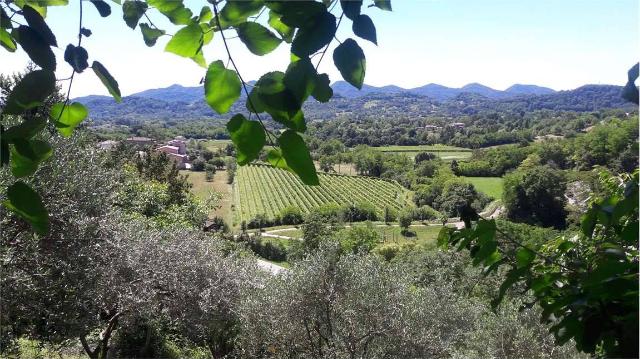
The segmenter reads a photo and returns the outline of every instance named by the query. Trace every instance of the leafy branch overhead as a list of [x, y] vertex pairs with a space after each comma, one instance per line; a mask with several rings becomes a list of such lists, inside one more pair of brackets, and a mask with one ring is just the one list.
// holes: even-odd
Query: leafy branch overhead
[[[100, 61], [93, 59], [81, 42], [91, 40], [91, 24], [83, 24], [83, 12], [96, 11], [103, 19], [113, 14], [111, 6], [121, 6], [124, 24], [134, 30], [139, 29], [145, 45], [153, 47], [163, 35], [170, 37], [163, 50], [194, 61], [206, 70], [204, 76], [204, 99], [218, 113], [226, 113], [245, 92], [247, 114], [234, 114], [227, 126], [238, 152], [238, 163], [244, 165], [256, 159], [266, 144], [270, 145], [268, 160], [276, 166], [295, 172], [305, 184], [318, 185], [316, 170], [302, 136], [307, 127], [302, 107], [311, 95], [319, 102], [328, 102], [333, 94], [328, 75], [316, 72], [333, 40], [340, 42], [333, 52], [334, 63], [344, 79], [357, 88], [362, 88], [366, 69], [366, 59], [363, 51], [354, 39], [339, 40], [335, 36], [344, 16], [351, 21], [354, 35], [377, 44], [376, 26], [365, 12], [370, 8], [391, 11], [390, 1], [375, 0], [365, 5], [363, 1], [332, 0], [318, 1], [229, 0], [206, 4], [196, 12], [184, 5], [184, 0], [93, 0], [77, 2], [79, 23], [77, 41], [66, 45], [63, 58], [71, 74], [70, 78], [57, 80], [53, 71], [60, 70], [62, 63], [51, 48], [60, 46], [58, 40], [46, 21], [48, 6], [66, 6], [75, 3], [68, 0], [37, 1], [21, 0], [0, 3], [0, 44], [8, 53], [22, 49], [39, 68], [26, 75], [12, 90], [2, 111], [2, 116], [19, 116], [23, 122], [1, 131], [2, 165], [10, 165], [15, 177], [27, 177], [37, 171], [38, 165], [56, 152], [47, 143], [36, 138], [47, 122], [52, 123], [61, 135], [68, 137], [90, 114], [81, 103], [70, 103], [69, 97], [74, 77], [90, 68], [117, 103], [122, 97], [117, 80]], [[285, 72], [275, 71], [266, 73], [251, 87], [244, 81], [227, 44], [232, 37], [239, 39], [253, 55], [265, 56], [284, 44], [290, 47], [291, 60]], [[26, 220], [40, 233], [46, 233], [47, 214], [40, 202], [12, 203], [27, 197], [14, 195], [4, 206]], [[67, 81], [67, 99], [51, 107], [47, 117], [37, 111], [56, 90], [56, 81]], [[227, 50], [225, 55], [209, 63], [205, 56], [205, 47], [213, 41], [215, 32]], [[164, 17], [178, 29], [161, 29], [155, 25], [152, 18]], [[285, 127], [286, 131], [277, 134], [268, 124], [270, 120]], [[12, 193], [27, 193], [28, 181], [24, 181]], [[28, 196], [39, 196], [34, 192]]]

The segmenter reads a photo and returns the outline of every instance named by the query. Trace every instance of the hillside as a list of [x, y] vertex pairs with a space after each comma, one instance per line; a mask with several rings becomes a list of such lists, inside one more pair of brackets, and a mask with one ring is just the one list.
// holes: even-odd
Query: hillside
[[[305, 104], [305, 114], [308, 120], [324, 120], [343, 116], [372, 117], [417, 116], [434, 115], [447, 116], [470, 115], [486, 111], [498, 111], [525, 112], [545, 109], [550, 110], [583, 112], [611, 108], [634, 108], [620, 97], [621, 87], [610, 85], [586, 85], [573, 90], [547, 93], [552, 90], [530, 85], [514, 85], [506, 91], [500, 91], [478, 84], [470, 84], [460, 89], [454, 89], [435, 84], [431, 84], [412, 90], [405, 90], [395, 86], [376, 87], [365, 85], [362, 92], [343, 82], [338, 82], [333, 85], [335, 95], [328, 104], [321, 104], [312, 99]], [[111, 97], [94, 95], [75, 99], [89, 107], [93, 120], [128, 120], [161, 119], [182, 120], [215, 118], [222, 119], [227, 117], [215, 113], [203, 100], [202, 88], [174, 85], [167, 88], [148, 90], [125, 97], [120, 105], [116, 103]], [[231, 113], [246, 111], [243, 96], [231, 108]]]

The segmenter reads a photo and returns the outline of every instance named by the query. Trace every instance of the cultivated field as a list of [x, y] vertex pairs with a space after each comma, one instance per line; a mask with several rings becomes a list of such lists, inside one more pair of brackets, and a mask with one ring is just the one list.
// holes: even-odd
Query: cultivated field
[[491, 197], [495, 199], [501, 199], [503, 190], [503, 179], [500, 177], [461, 177], [471, 183], [472, 183], [477, 190], [486, 194]]
[[418, 152], [429, 152], [433, 153], [445, 161], [462, 160], [470, 158], [472, 154], [472, 150], [471, 149], [452, 146], [444, 145], [419, 145], [415, 146], [390, 146], [374, 147], [375, 149], [383, 152], [403, 154], [413, 158]]
[[248, 165], [238, 167], [233, 187], [236, 219], [248, 221], [259, 214], [264, 214], [273, 219], [282, 209], [292, 206], [298, 207], [305, 213], [324, 204], [333, 203], [340, 205], [353, 204], [367, 202], [375, 206], [381, 216], [385, 207], [393, 208], [399, 210], [409, 204], [409, 192], [397, 183], [372, 178], [319, 173], [320, 186], [305, 186], [296, 175], [287, 171], [263, 165]]

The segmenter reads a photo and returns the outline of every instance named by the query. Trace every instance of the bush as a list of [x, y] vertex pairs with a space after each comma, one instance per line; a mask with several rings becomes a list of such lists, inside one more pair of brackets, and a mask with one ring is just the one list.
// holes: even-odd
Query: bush
[[368, 223], [364, 226], [356, 226], [342, 230], [337, 235], [338, 240], [339, 238], [340, 245], [343, 251], [351, 253], [368, 253], [381, 242], [381, 237], [374, 227], [371, 223]]
[[190, 168], [194, 171], [204, 171], [205, 169], [205, 165], [206, 165], [205, 161], [200, 158], [196, 158], [192, 163], [192, 167]]
[[274, 221], [268, 218], [266, 215], [262, 214], [258, 214], [247, 223], [247, 227], [250, 229], [269, 227], [273, 225]]
[[413, 219], [416, 220], [424, 221], [429, 220], [433, 220], [441, 217], [443, 215], [442, 214], [431, 207], [427, 205], [425, 205], [420, 207], [413, 210]]
[[263, 258], [270, 260], [279, 262], [287, 260], [287, 248], [282, 242], [278, 241], [267, 240], [260, 237], [253, 237], [248, 243], [251, 250], [258, 255]]
[[372, 221], [378, 220], [378, 216], [375, 208], [372, 204], [368, 203], [357, 203], [359, 204], [350, 205], [346, 206], [344, 210], [344, 219], [349, 222]]
[[278, 216], [280, 220], [279, 219], [280, 224], [287, 225], [297, 225], [303, 223], [303, 216], [300, 208], [294, 206], [290, 206], [285, 208], [281, 210]]
[[379, 255], [383, 257], [386, 261], [391, 261], [400, 252], [401, 248], [400, 244], [394, 243], [389, 243], [382, 245], [375, 248], [374, 252]]
[[384, 218], [383, 218], [385, 223], [388, 224], [391, 222], [394, 222], [397, 218], [398, 213], [397, 212], [395, 209], [387, 207], [385, 207], [384, 210]]
[[399, 214], [398, 219], [399, 225], [402, 229], [403, 232], [406, 232], [409, 228], [412, 222], [413, 218], [413, 211], [409, 210], [404, 210]]

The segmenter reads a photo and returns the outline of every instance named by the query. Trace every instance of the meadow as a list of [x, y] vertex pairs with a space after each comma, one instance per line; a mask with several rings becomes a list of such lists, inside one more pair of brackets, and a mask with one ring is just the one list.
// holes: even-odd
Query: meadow
[[503, 179], [500, 177], [460, 177], [473, 184], [476, 189], [495, 199], [501, 199], [503, 191]]
[[469, 159], [473, 153], [471, 149], [453, 146], [437, 144], [438, 145], [426, 145], [404, 146], [390, 146], [372, 147], [380, 152], [403, 154], [412, 158], [421, 152], [428, 152], [433, 153], [440, 158], [446, 161]]
[[285, 208], [293, 206], [298, 207], [304, 213], [325, 204], [345, 205], [363, 203], [369, 203], [375, 207], [378, 214], [382, 216], [385, 206], [399, 211], [410, 204], [409, 192], [397, 183], [374, 178], [319, 173], [320, 185], [316, 186], [305, 186], [294, 173], [264, 165], [247, 165], [238, 168], [233, 187], [234, 196], [235, 218], [240, 221], [248, 221], [257, 215], [263, 214], [270, 218], [274, 218]]

